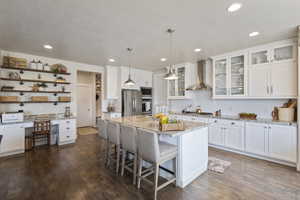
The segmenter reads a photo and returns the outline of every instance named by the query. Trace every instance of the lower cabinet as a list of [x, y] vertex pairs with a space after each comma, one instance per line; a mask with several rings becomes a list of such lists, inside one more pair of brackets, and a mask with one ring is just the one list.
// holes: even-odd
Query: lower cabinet
[[235, 123], [236, 122], [231, 122], [231, 125], [228, 126], [224, 128], [225, 143], [225, 147], [227, 147], [233, 149], [240, 150], [244, 150], [244, 125], [240, 125]]
[[59, 123], [59, 137], [58, 144], [60, 145], [64, 144], [71, 143], [75, 140], [76, 140], [77, 136], [76, 131], [76, 120], [74, 119], [70, 119], [66, 120], [61, 120]]
[[9, 125], [4, 125], [0, 126], [0, 134], [3, 135], [2, 141], [0, 145], [0, 154], [7, 155], [16, 153], [20, 153], [24, 152], [25, 148], [25, 129], [23, 126], [23, 124], [13, 124]]
[[222, 145], [223, 147], [224, 143], [224, 127], [222, 127], [219, 123], [218, 125], [216, 121], [214, 125], [213, 123], [210, 127], [209, 125], [209, 143], [211, 144], [218, 145]]
[[246, 152], [252, 153], [263, 156], [266, 156], [271, 158], [289, 162], [296, 163], [297, 159], [297, 128], [293, 126], [284, 125], [280, 125], [252, 123], [246, 123]]
[[255, 123], [246, 123], [246, 140], [245, 149], [247, 152], [265, 156], [269, 155], [268, 154], [268, 126], [267, 124]]
[[212, 123], [209, 128], [209, 143], [212, 144], [222, 146], [233, 149], [240, 150], [244, 150], [244, 124], [243, 122], [239, 122], [227, 120], [213, 120]]
[[269, 126], [268, 138], [269, 144], [268, 149], [269, 155], [270, 157], [295, 163], [297, 162], [297, 129], [298, 128], [291, 126], [270, 125], [272, 126]]

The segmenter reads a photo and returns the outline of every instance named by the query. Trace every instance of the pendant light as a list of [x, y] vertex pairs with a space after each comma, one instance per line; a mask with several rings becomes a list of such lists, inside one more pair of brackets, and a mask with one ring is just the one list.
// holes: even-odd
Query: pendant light
[[170, 58], [169, 61], [169, 65], [170, 65], [167, 73], [165, 74], [164, 79], [169, 80], [174, 80], [178, 79], [178, 77], [172, 64], [172, 34], [176, 31], [174, 30], [169, 28], [168, 30], [167, 28], [167, 33], [169, 34], [170, 38], [169, 54]]
[[131, 53], [133, 49], [131, 48], [127, 48], [127, 50], [129, 53], [129, 73], [128, 78], [124, 83], [124, 85], [129, 86], [134, 86], [136, 84], [131, 78]]

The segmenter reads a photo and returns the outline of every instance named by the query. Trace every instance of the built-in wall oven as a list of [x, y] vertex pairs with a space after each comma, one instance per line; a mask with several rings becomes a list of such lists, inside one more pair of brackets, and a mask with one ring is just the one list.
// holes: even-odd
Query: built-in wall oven
[[141, 87], [142, 99], [142, 114], [149, 115], [153, 114], [152, 113], [152, 88], [150, 87]]

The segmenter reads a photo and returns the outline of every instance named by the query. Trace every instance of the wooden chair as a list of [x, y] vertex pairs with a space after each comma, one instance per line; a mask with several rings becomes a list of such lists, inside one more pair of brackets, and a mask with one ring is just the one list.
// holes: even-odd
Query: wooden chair
[[47, 145], [50, 146], [51, 144], [51, 138], [50, 140], [51, 134], [51, 124], [50, 120], [36, 120], [38, 121], [34, 121], [34, 125], [32, 135], [33, 149], [35, 148], [36, 144], [36, 140], [43, 139], [43, 138], [47, 138]]

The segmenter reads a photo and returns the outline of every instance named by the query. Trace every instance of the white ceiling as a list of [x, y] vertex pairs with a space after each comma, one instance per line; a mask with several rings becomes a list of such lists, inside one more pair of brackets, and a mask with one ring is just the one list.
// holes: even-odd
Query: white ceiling
[[[134, 48], [133, 66], [153, 70], [166, 65], [159, 60], [163, 57], [168, 58], [168, 36], [164, 31], [169, 27], [176, 29], [174, 36], [175, 62], [194, 61], [201, 56], [206, 57], [215, 55], [272, 41], [284, 39], [296, 36], [296, 26], [300, 24], [300, 0], [294, 0], [56, 0], [2, 0], [0, 7], [0, 48], [7, 50], [22, 52], [92, 64], [103, 65], [108, 64], [108, 58], [113, 58], [117, 61], [114, 65], [128, 65], [126, 47]], [[226, 8], [235, 1], [243, 3], [242, 9], [235, 13], [227, 13]], [[248, 34], [253, 31], [259, 31], [262, 35], [249, 39]], [[51, 51], [44, 50], [42, 46], [47, 43], [51, 44], [55, 48]], [[193, 52], [193, 48], [202, 48], [200, 55]]]

